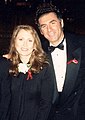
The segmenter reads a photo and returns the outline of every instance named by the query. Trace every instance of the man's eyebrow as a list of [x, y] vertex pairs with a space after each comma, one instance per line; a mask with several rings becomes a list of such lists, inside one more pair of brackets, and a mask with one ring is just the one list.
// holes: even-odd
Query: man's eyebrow
[[[57, 22], [56, 20], [52, 20], [48, 23]], [[39, 25], [41, 26], [46, 25], [44, 22], [43, 24]]]
[[51, 20], [50, 23], [55, 22], [57, 22], [57, 20]]

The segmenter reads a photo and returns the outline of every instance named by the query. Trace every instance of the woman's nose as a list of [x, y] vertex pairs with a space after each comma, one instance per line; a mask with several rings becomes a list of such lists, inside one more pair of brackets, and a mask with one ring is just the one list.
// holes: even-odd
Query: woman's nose
[[25, 40], [23, 43], [23, 46], [26, 46], [27, 44], [27, 42]]

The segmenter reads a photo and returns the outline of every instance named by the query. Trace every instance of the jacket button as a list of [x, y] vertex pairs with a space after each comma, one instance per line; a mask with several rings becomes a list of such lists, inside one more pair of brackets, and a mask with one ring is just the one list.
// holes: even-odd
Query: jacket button
[[67, 108], [69, 112], [71, 109], [71, 108]]
[[76, 95], [77, 95], [77, 92], [73, 93]]
[[56, 111], [56, 113], [59, 113], [59, 111]]

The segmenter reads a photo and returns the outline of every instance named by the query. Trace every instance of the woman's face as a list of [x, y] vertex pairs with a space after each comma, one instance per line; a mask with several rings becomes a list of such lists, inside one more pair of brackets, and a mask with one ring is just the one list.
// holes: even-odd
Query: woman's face
[[21, 58], [22, 57], [26, 57], [24, 56], [29, 57], [30, 57], [34, 47], [34, 39], [30, 31], [26, 31], [23, 29], [21, 30], [20, 30], [16, 38], [15, 43], [15, 47], [18, 52]]

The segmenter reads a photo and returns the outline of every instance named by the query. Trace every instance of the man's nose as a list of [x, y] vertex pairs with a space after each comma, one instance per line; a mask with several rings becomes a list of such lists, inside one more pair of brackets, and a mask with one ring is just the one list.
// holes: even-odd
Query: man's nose
[[49, 25], [48, 24], [47, 28], [50, 33], [51, 30], [51, 26]]

